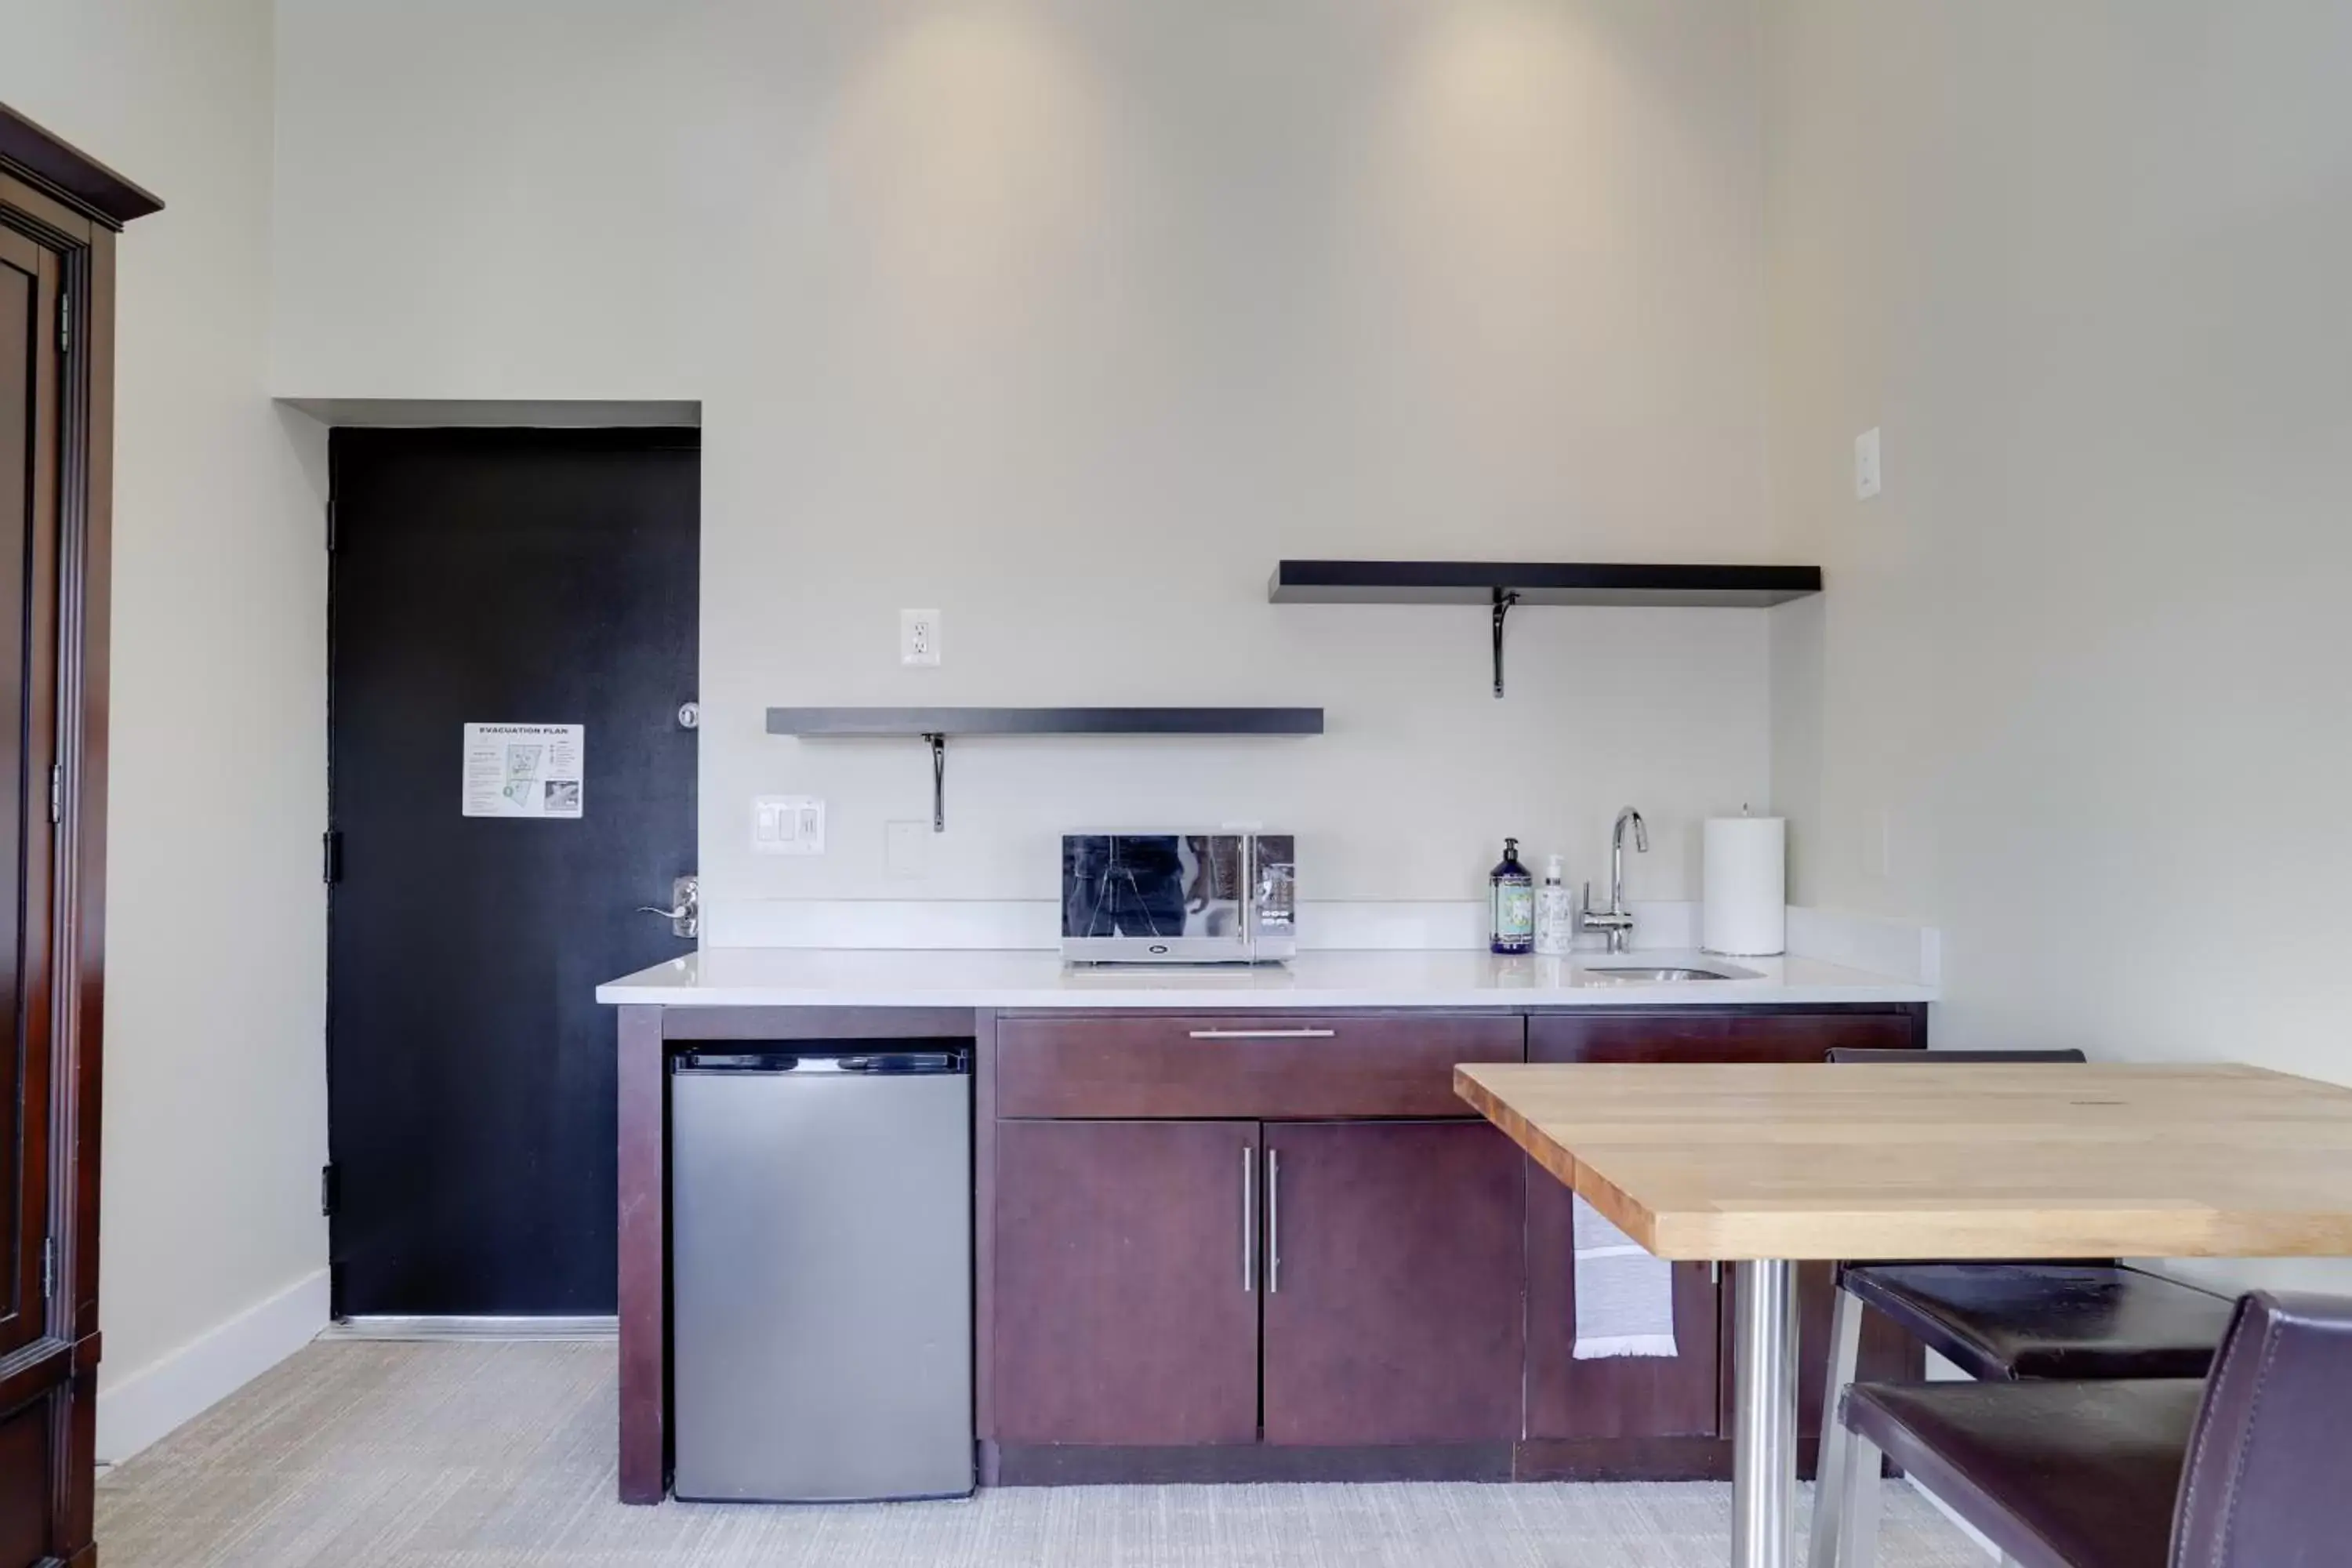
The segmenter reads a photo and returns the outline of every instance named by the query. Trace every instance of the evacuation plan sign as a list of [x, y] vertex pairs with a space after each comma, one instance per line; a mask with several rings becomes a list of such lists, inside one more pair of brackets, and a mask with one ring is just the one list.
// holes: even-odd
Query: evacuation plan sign
[[462, 812], [467, 817], [536, 817], [577, 819], [583, 816], [584, 726], [577, 724], [469, 723], [464, 725]]

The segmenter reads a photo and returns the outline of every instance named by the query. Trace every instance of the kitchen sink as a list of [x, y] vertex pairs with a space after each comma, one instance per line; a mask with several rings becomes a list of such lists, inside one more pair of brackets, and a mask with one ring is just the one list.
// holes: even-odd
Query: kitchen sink
[[1612, 966], [1587, 966], [1585, 973], [1622, 984], [1643, 984], [1727, 981], [1738, 977], [1733, 974], [1703, 968], [1677, 966], [1616, 967]]

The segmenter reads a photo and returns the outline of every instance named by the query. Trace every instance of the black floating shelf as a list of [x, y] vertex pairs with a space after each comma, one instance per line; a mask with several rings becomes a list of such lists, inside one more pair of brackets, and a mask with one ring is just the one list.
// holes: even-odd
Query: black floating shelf
[[1504, 633], [1509, 610], [1521, 605], [1646, 607], [1768, 608], [1822, 592], [1822, 572], [1815, 566], [1647, 564], [1634, 563], [1283, 560], [1278, 562], [1267, 593], [1272, 603], [1482, 605], [1490, 607], [1495, 698], [1504, 697]]
[[950, 736], [1141, 735], [1290, 736], [1320, 735], [1324, 731], [1324, 710], [1318, 708], [770, 708], [766, 714], [768, 733], [810, 739], [919, 738], [929, 742], [933, 766], [935, 832], [944, 832], [945, 742]]
[[768, 733], [814, 738], [1048, 735], [1317, 735], [1324, 731], [1324, 711], [1318, 708], [1111, 708], [1091, 707], [1034, 708], [772, 708], [767, 710]]
[[1822, 592], [1823, 577], [1817, 566], [1286, 560], [1279, 562], [1268, 590], [1274, 603], [1493, 604], [1496, 594], [1515, 595], [1518, 605], [1766, 608]]

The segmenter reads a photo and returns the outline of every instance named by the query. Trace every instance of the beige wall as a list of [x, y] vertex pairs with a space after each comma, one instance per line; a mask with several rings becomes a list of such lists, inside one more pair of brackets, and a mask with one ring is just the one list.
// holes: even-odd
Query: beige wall
[[[2352, 816], [2347, 814], [2352, 565], [2352, 8], [2276, 0], [2059, 5], [1789, 0], [1770, 9], [1768, 127], [1776, 515], [1785, 539], [1823, 559], [1830, 590], [1818, 605], [1775, 613], [1776, 797], [1796, 817], [1800, 900], [1916, 917], [1943, 929], [1946, 1044], [2080, 1046], [2105, 1058], [2240, 1058], [2350, 1083]], [[1885, 495], [1852, 499], [1852, 438], [1873, 424], [1885, 427]]]
[[[1313, 898], [1475, 898], [1507, 831], [1595, 871], [1617, 806], [1638, 801], [1664, 831], [1628, 879], [1643, 898], [1696, 895], [1695, 824], [1768, 788], [1762, 614], [1528, 610], [1515, 620], [1512, 699], [1490, 700], [1484, 610], [1272, 608], [1264, 584], [1282, 554], [1769, 560], [1758, 11], [1748, 0], [1307, 0], [1276, 5], [1084, 0], [854, 6], [808, 0], [700, 0], [682, 5], [280, 0], [276, 392], [290, 396], [700, 398], [705, 408], [701, 861], [711, 902], [775, 898], [1051, 898], [1064, 827], [1246, 820], [1297, 826]], [[886, 874], [886, 822], [929, 820], [929, 764], [918, 744], [804, 746], [761, 732], [771, 703], [1322, 703], [1331, 733], [1278, 744], [991, 742], [955, 749], [947, 833], [916, 878]], [[830, 852], [812, 861], [751, 856], [750, 798], [772, 791], [829, 799]], [[900, 607], [944, 611], [946, 667], [909, 672], [895, 658]]]
[[[116, 1392], [223, 1324], [314, 1278], [326, 1261], [316, 1176], [324, 1156], [324, 902], [316, 866], [324, 815], [324, 575], [318, 501], [302, 470], [303, 433], [272, 410], [265, 395], [270, 143], [270, 7], [258, 0], [194, 6], [154, 0], [0, 0], [0, 99], [160, 193], [169, 206], [126, 234], [121, 247], [103, 1183], [101, 1428]], [[204, 1387], [204, 1376], [182, 1372], [178, 1387]]]

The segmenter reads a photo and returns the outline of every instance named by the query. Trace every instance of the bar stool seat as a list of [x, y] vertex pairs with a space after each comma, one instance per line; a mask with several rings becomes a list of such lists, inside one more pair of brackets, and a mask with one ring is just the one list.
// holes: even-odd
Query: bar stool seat
[[2231, 1300], [2153, 1274], [2108, 1262], [2058, 1264], [2029, 1263], [1853, 1264], [1842, 1272], [1843, 1288], [1978, 1380], [2200, 1378], [2205, 1375], [2229, 1327], [2234, 1305]]
[[2167, 1568], [2176, 1497], [2205, 1384], [2187, 1379], [2136, 1382], [1904, 1384], [1854, 1384], [1846, 1395], [1845, 1424], [1982, 1531], [2009, 1559], [2027, 1568]]
[[[1823, 1410], [1836, 1411], [1857, 1370], [1863, 1307], [1870, 1307], [1979, 1381], [2200, 1378], [2206, 1374], [2231, 1324], [2233, 1304], [2227, 1299], [2107, 1259], [2016, 1262], [1847, 1263], [1840, 1268]], [[1825, 1056], [1832, 1064], [1889, 1066], [2079, 1064], [2086, 1059], [2079, 1049], [1933, 1051], [1833, 1047]], [[1829, 1504], [1816, 1524], [1811, 1568], [1839, 1568], [1843, 1554], [1841, 1497], [1851, 1456], [1846, 1427], [1825, 1421], [1818, 1468]]]
[[2352, 1560], [2352, 1495], [2345, 1462], [2346, 1410], [2352, 1409], [2352, 1300], [2257, 1291], [2242, 1299], [2211, 1374], [2201, 1380], [1855, 1384], [1842, 1402], [1839, 1425], [1849, 1436], [1843, 1472], [1817, 1502], [1817, 1542], [1826, 1523], [1840, 1544], [1835, 1560], [1850, 1568], [1874, 1568], [1881, 1449], [2022, 1568], [2332, 1568]]

